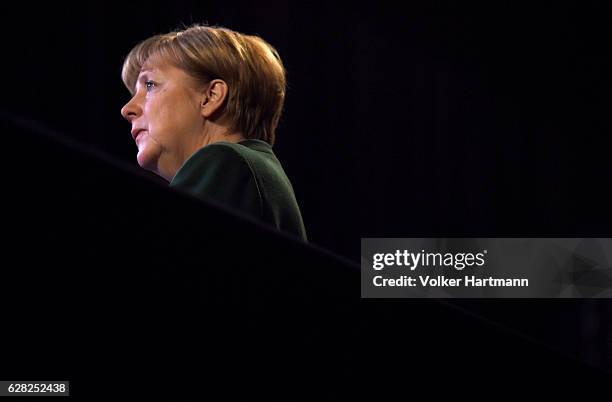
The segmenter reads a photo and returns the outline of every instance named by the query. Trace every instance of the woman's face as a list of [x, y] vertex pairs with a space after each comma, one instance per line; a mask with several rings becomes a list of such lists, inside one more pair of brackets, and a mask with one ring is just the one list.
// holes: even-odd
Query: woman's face
[[182, 70], [168, 64], [145, 64], [138, 77], [134, 97], [122, 108], [121, 113], [132, 125], [132, 135], [138, 148], [137, 160], [141, 167], [154, 172], [170, 181], [184, 162], [198, 146], [202, 136], [203, 118], [201, 110], [202, 93], [197, 91], [195, 81]]

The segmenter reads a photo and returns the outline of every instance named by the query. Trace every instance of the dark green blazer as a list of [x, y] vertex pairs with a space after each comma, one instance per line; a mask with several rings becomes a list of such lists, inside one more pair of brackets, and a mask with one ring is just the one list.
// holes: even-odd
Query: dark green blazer
[[306, 241], [307, 237], [300, 211], [292, 186], [279, 161], [274, 154], [270, 145], [262, 140], [247, 139], [237, 143], [217, 142], [203, 147], [190, 157], [179, 170], [171, 182], [170, 186], [187, 192], [201, 199], [211, 199], [229, 206], [271, 225], [282, 231], [294, 234]]

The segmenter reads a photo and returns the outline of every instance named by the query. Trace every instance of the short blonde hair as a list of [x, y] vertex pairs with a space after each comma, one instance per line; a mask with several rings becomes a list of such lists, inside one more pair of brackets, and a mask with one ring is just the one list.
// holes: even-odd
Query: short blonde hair
[[261, 139], [273, 145], [275, 140], [275, 132], [283, 109], [286, 87], [285, 69], [278, 53], [271, 45], [258, 36], [242, 34], [226, 28], [196, 24], [183, 30], [153, 36], [137, 44], [129, 53], [125, 59], [122, 71], [122, 80], [130, 92], [134, 95], [137, 78], [146, 60], [158, 58], [184, 70], [198, 82], [204, 85], [214, 79], [221, 79], [228, 84], [228, 95], [225, 105], [225, 113], [232, 123], [231, 131], [242, 133], [246, 138]]

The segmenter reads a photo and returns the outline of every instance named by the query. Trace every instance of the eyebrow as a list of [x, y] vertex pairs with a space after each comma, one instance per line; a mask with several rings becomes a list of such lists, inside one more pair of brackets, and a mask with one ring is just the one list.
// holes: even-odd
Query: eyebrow
[[140, 77], [145, 74], [149, 72], [153, 72], [153, 70], [151, 69], [141, 69], [138, 75], [138, 77]]
[[148, 78], [148, 73], [154, 72], [153, 71], [153, 69], [152, 69], [146, 68], [148, 69], [142, 69], [139, 73], [137, 77], [136, 84], [141, 83], [146, 79], [144, 78]]

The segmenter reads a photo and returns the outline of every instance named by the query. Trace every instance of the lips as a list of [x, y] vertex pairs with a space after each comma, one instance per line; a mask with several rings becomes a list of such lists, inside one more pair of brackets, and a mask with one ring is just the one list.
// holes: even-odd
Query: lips
[[132, 137], [135, 141], [138, 136], [138, 135], [147, 129], [139, 128], [131, 131]]

